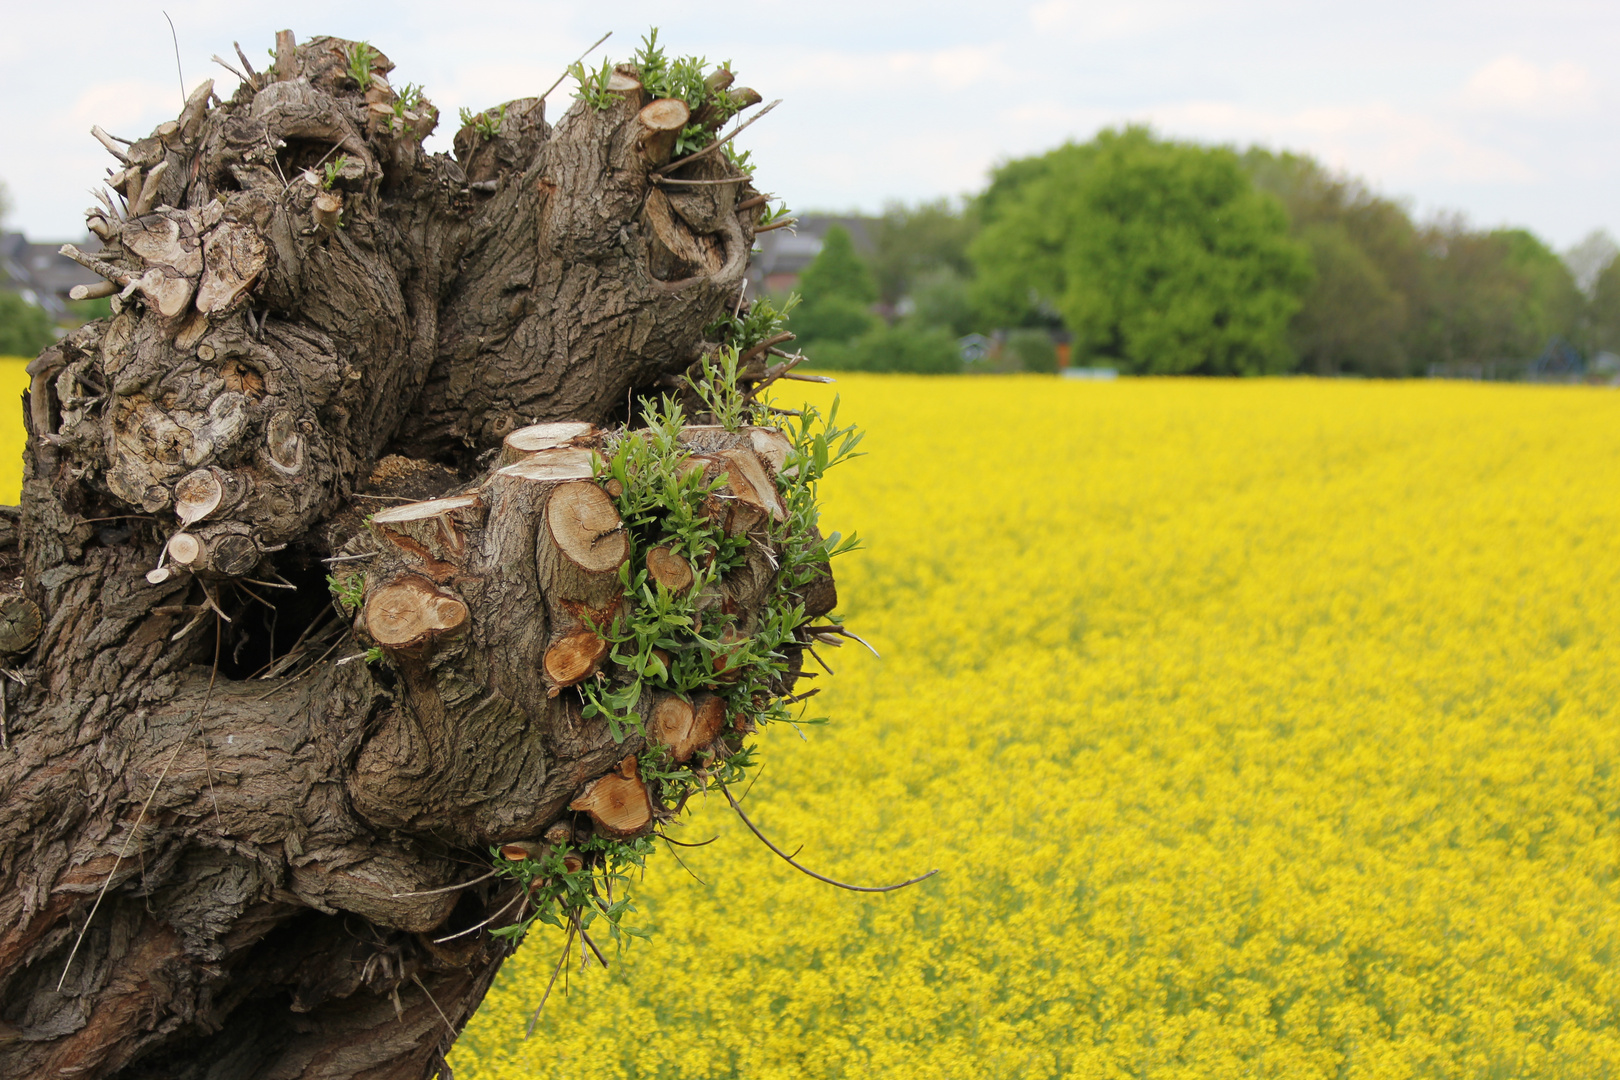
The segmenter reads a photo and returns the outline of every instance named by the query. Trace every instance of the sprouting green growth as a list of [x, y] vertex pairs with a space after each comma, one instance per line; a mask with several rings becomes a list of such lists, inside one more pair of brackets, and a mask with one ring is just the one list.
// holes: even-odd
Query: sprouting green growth
[[789, 217], [790, 213], [785, 201], [775, 208], [767, 212], [760, 221], [759, 226], [773, 224]]
[[372, 646], [365, 651], [364, 656], [364, 662], [369, 665], [381, 663], [385, 661], [385, 655], [380, 646]]
[[363, 90], [370, 86], [372, 71], [379, 54], [368, 42], [362, 41], [351, 44], [346, 50], [347, 72], [350, 79]]
[[730, 164], [737, 170], [751, 176], [755, 173], [756, 166], [750, 162], [752, 151], [739, 151], [734, 141], [725, 144], [722, 150]]
[[[749, 539], [727, 534], [722, 523], [706, 513], [706, 503], [723, 481], [705, 481], [702, 471], [687, 468], [688, 453], [678, 440], [686, 419], [677, 403], [666, 397], [659, 406], [649, 406], [644, 413], [647, 431], [621, 435], [605, 463], [605, 472], [623, 487], [616, 501], [631, 542], [630, 557], [620, 570], [621, 581], [635, 605], [630, 614], [596, 630], [611, 644], [610, 658], [629, 676], [617, 687], [604, 680], [582, 684], [585, 717], [604, 715], [616, 740], [622, 741], [628, 730], [644, 733], [636, 708], [647, 688], [669, 690], [687, 697], [716, 683], [716, 658], [728, 648], [720, 640], [726, 625], [716, 617], [700, 628], [696, 599], [726, 572], [742, 564]], [[694, 584], [678, 596], [650, 577], [645, 567], [646, 552], [661, 543], [693, 564]], [[656, 654], [661, 651], [670, 657], [667, 663]]]
[[673, 152], [676, 157], [682, 157], [694, 152], [706, 145], [713, 140], [714, 136], [708, 128], [701, 124], [687, 124], [677, 137]]
[[504, 118], [506, 106], [503, 102], [497, 109], [474, 113], [465, 107], [461, 108], [459, 114], [462, 127], [471, 126], [483, 140], [488, 141], [494, 138], [499, 134]]
[[422, 86], [412, 83], [408, 83], [398, 91], [391, 105], [393, 112], [390, 122], [392, 130], [397, 132], [405, 129], [413, 119], [430, 107]]
[[[716, 89], [709, 80], [713, 77], [705, 58], [696, 56], [670, 57], [658, 43], [658, 31], [655, 26], [644, 36], [632, 60], [644, 92], [651, 99], [676, 98], [686, 103], [694, 119], [677, 136], [674, 152], [677, 158], [694, 152], [714, 141], [716, 129], [737, 111], [736, 103], [726, 91]], [[569, 72], [580, 85], [575, 95], [597, 109], [608, 109], [620, 99], [620, 95], [609, 91], [608, 84], [614, 70], [611, 62], [604, 60], [599, 69], [588, 69], [580, 62], [570, 67]], [[729, 71], [730, 61], [720, 64], [716, 71]]]
[[633, 60], [645, 93], [651, 99], [680, 98], [694, 114], [716, 98], [707, 81], [706, 62], [705, 58], [689, 56], [669, 59], [657, 43], [658, 31], [655, 26], [644, 36]]
[[[858, 539], [817, 538], [815, 485], [828, 469], [855, 454], [861, 436], [853, 429], [836, 426], [836, 401], [825, 423], [815, 408], [807, 407], [794, 425], [783, 429], [793, 447], [776, 482], [788, 514], [783, 522], [771, 521], [769, 536], [778, 564], [774, 587], [751, 635], [739, 638], [733, 618], [712, 607], [699, 615], [699, 597], [745, 560], [750, 538], [730, 535], [705, 505], [723, 481], [704, 481], [702, 472], [688, 467], [688, 452], [678, 440], [686, 419], [677, 403], [668, 397], [644, 410], [645, 431], [620, 435], [603, 469], [623, 489], [616, 501], [632, 548], [620, 578], [635, 605], [631, 613], [598, 630], [608, 642], [620, 676], [581, 684], [586, 717], [603, 716], [617, 740], [645, 730], [636, 708], [648, 691], [670, 691], [686, 698], [703, 690], [724, 698], [729, 716], [742, 717], [741, 731], [792, 716], [784, 698], [789, 650], [806, 620], [800, 595], [833, 556], [856, 548]], [[736, 352], [725, 349], [718, 360], [705, 360], [703, 376], [695, 385], [719, 421], [733, 429], [770, 416], [764, 406], [748, 402], [736, 383]], [[679, 595], [671, 593], [643, 570], [647, 550], [662, 544], [691, 562], [695, 583]]]
[[734, 346], [728, 345], [721, 348], [718, 353], [702, 356], [697, 377], [687, 376], [688, 384], [706, 406], [714, 418], [714, 422], [733, 432], [755, 419], [755, 414], [761, 411], [738, 385], [739, 350]]
[[739, 315], [727, 315], [705, 327], [705, 333], [709, 338], [724, 341], [740, 355], [747, 352], [755, 346], [778, 335], [787, 329], [789, 315], [800, 302], [799, 295], [791, 292], [779, 309], [771, 297], [763, 296], [751, 304], [746, 312]]
[[345, 575], [327, 575], [327, 583], [329, 589], [345, 612], [352, 613], [360, 608], [364, 595], [364, 574], [352, 573]]
[[[810, 405], [780, 430], [791, 445], [775, 483], [786, 510], [783, 521], [769, 519], [765, 540], [778, 570], [762, 612], [747, 635], [713, 598], [725, 574], [744, 565], [754, 538], [730, 535], [711, 507], [724, 479], [707, 480], [679, 439], [688, 420], [677, 402], [667, 395], [657, 402], [643, 401], [644, 430], [618, 432], [598, 460], [598, 479], [611, 489], [629, 541], [629, 556], [619, 573], [632, 611], [594, 629], [610, 643], [611, 673], [579, 685], [586, 717], [602, 717], [617, 741], [646, 733], [637, 707], [648, 693], [674, 693], [691, 702], [699, 693], [719, 696], [729, 723], [729, 735], [680, 764], [663, 744], [647, 746], [638, 756], [639, 774], [664, 821], [678, 814], [693, 794], [743, 781], [755, 762], [755, 747], [741, 740], [765, 723], [820, 724], [826, 718], [795, 716], [790, 659], [809, 623], [801, 596], [834, 556], [857, 548], [858, 540], [818, 536], [816, 486], [827, 470], [857, 454], [861, 434], [837, 424], [837, 400], [825, 418]], [[496, 870], [521, 882], [528, 900], [512, 924], [491, 932], [502, 937], [519, 938], [536, 920], [573, 930], [605, 919], [614, 942], [646, 934], [622, 921], [634, 910], [627, 896], [628, 872], [642, 867], [655, 842], [651, 836], [624, 841], [595, 837], [582, 843], [551, 845], [515, 861], [492, 849]], [[736, 384], [736, 351], [705, 363], [703, 378], [711, 408], [735, 423], [768, 423], [772, 414], [764, 405], [750, 403]], [[645, 570], [647, 553], [658, 545], [689, 561], [694, 583], [677, 595]], [[786, 312], [757, 303], [747, 319], [733, 319], [733, 333], [779, 333]]]
[[568, 72], [576, 81], [578, 85], [575, 96], [596, 109], [603, 110], [610, 108], [621, 99], [621, 95], [607, 89], [613, 73], [613, 64], [605, 58], [599, 69], [590, 69], [585, 67], [582, 61], [575, 63], [569, 67]]
[[416, 111], [420, 109], [426, 100], [423, 86], [412, 83], [408, 83], [397, 92], [394, 105], [396, 116], [406, 111]]
[[[578, 844], [562, 844], [550, 848], [538, 858], [506, 859], [498, 846], [490, 848], [496, 871], [521, 883], [527, 898], [518, 920], [490, 931], [495, 937], [519, 939], [536, 920], [559, 928], [577, 925], [587, 931], [599, 917], [608, 924], [610, 940], [622, 947], [628, 937], [648, 938], [648, 932], [626, 924], [623, 917], [636, 911], [629, 899], [629, 871], [644, 868], [646, 856], [652, 852], [655, 842], [650, 836], [620, 842], [596, 836]], [[578, 861], [575, 869], [569, 870], [570, 855]]]
[[323, 175], [321, 185], [324, 190], [329, 190], [333, 187], [342, 171], [349, 162], [348, 156], [340, 154], [335, 160], [325, 163], [323, 167]]

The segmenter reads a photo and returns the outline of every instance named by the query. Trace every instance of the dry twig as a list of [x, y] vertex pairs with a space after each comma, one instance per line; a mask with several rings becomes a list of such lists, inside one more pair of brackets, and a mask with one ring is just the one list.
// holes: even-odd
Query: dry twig
[[880, 893], [894, 891], [930, 878], [938, 873], [937, 868], [914, 878], [894, 884], [874, 887], [851, 885], [823, 875], [804, 867], [770, 841], [747, 816], [724, 782], [717, 779], [718, 784], [735, 812], [752, 833], [773, 852], [802, 873], [828, 884], [851, 891]]

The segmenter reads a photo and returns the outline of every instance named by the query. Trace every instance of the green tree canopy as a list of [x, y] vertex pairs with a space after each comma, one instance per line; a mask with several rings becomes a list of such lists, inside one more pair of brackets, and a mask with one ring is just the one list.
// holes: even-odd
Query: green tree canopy
[[1614, 259], [1602, 270], [1596, 279], [1589, 308], [1590, 330], [1590, 344], [1594, 351], [1620, 352], [1620, 259]]
[[1418, 355], [1435, 360], [1524, 360], [1537, 356], [1553, 336], [1577, 337], [1582, 300], [1568, 267], [1546, 245], [1525, 230], [1472, 231], [1458, 220], [1436, 222], [1424, 232], [1431, 255], [1422, 324], [1417, 328], [1414, 348]]
[[1351, 372], [1381, 377], [1413, 374], [1412, 335], [1421, 316], [1428, 289], [1427, 254], [1423, 237], [1401, 205], [1378, 196], [1357, 180], [1333, 174], [1309, 156], [1253, 148], [1242, 159], [1257, 187], [1278, 197], [1288, 214], [1292, 234], [1309, 248], [1316, 277], [1290, 327], [1290, 341], [1303, 369], [1323, 375]]
[[1040, 167], [1003, 167], [985, 202], [986, 223], [970, 249], [979, 274], [977, 296], [983, 310], [1021, 318], [1049, 303], [1074, 333], [1078, 355], [1142, 373], [1252, 374], [1285, 370], [1292, 365], [1286, 329], [1313, 277], [1308, 249], [1288, 236], [1288, 222], [1280, 202], [1256, 189], [1234, 152], [1157, 139], [1143, 127], [1103, 133], [1085, 147], [1061, 147]]
[[841, 226], [832, 226], [824, 236], [822, 249], [800, 276], [798, 290], [802, 301], [792, 317], [792, 328], [803, 344], [819, 341], [847, 342], [873, 328], [877, 321], [869, 308], [878, 298], [878, 290], [871, 271], [855, 250], [849, 232]]
[[972, 272], [967, 250], [975, 230], [975, 216], [948, 200], [941, 199], [911, 207], [901, 204], [890, 204], [872, 228], [874, 251], [871, 261], [881, 300], [892, 305], [943, 279], [965, 280]]
[[56, 340], [51, 318], [42, 308], [30, 303], [17, 293], [0, 287], [0, 356], [17, 356], [32, 357]]

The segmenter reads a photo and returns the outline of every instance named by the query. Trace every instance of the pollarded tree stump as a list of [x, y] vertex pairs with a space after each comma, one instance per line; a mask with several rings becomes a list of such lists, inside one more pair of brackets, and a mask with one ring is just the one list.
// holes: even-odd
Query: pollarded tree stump
[[[718, 72], [702, 109], [644, 99], [635, 69], [620, 67], [603, 109], [579, 101], [552, 127], [539, 100], [512, 101], [457, 134], [454, 158], [422, 152], [438, 111], [390, 86], [388, 59], [352, 42], [280, 34], [271, 70], [251, 69], [229, 102], [200, 87], [177, 118], [130, 145], [98, 134], [117, 158], [112, 195], [88, 214], [103, 251], [69, 253], [104, 276], [117, 313], [74, 332], [32, 362], [17, 586], [5, 609], [7, 749], [0, 756], [0, 1076], [418, 1078], [434, 1072], [510, 948], [485, 932], [439, 941], [491, 917], [511, 893], [484, 881], [490, 847], [642, 832], [665, 813], [634, 767], [642, 736], [616, 742], [604, 721], [581, 715], [580, 680], [617, 677], [599, 630], [627, 608], [618, 573], [629, 554], [594, 458], [629, 397], [665, 385], [711, 347], [703, 330], [736, 306], [763, 200], [721, 153], [672, 163], [675, 123], [713, 125], [757, 96]], [[722, 487], [715, 510], [750, 547], [746, 564], [701, 599], [746, 634], [769, 590], [785, 445], [778, 432], [691, 431], [692, 466]], [[650, 737], [681, 761], [739, 737], [713, 696], [674, 705], [654, 694], [638, 706]], [[655, 576], [671, 590], [686, 587], [666, 550]], [[826, 588], [804, 598], [811, 613], [831, 608]]]

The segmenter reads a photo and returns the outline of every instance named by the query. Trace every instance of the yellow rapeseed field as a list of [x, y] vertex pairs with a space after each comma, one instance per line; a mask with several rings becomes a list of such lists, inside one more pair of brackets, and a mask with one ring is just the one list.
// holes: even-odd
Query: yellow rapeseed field
[[1620, 1072], [1620, 393], [1587, 389], [1414, 383], [1137, 381], [1090, 385], [1035, 378], [926, 379], [866, 376], [840, 380], [845, 413], [868, 427], [867, 455], [825, 482], [828, 525], [861, 531], [869, 546], [838, 567], [845, 612], [884, 659], [843, 648], [819, 705], [832, 726], [764, 736], [764, 770], [746, 804], [763, 828], [817, 869], [869, 884], [939, 866], [937, 879], [882, 897], [840, 892], [796, 874], [757, 844], [713, 798], [678, 835], [717, 843], [681, 853], [701, 885], [661, 852], [641, 887], [642, 921], [657, 932], [605, 971], [571, 969], [568, 997], [553, 997], [532, 1040], [522, 1032], [556, 959], [559, 937], [532, 933], [450, 1057], [460, 1080], [584, 1078], [1601, 1077]]
[[[1299, 381], [1066, 383], [1048, 378], [932, 379], [842, 376], [843, 416], [867, 428], [866, 456], [833, 472], [824, 486], [827, 527], [861, 532], [868, 545], [838, 566], [843, 612], [884, 659], [848, 647], [827, 657], [838, 673], [814, 702], [832, 725], [762, 736], [764, 768], [745, 803], [759, 824], [814, 868], [873, 884], [938, 866], [939, 877], [893, 895], [840, 892], [797, 874], [763, 849], [713, 798], [676, 835], [713, 846], [679, 851], [701, 885], [662, 850], [640, 886], [638, 922], [655, 930], [604, 971], [573, 968], [528, 1041], [522, 1033], [561, 947], [552, 931], [530, 934], [450, 1058], [460, 1080], [631, 1078], [1454, 1077], [1615, 1077], [1620, 1066], [1620, 394], [1593, 389]], [[16, 421], [0, 429], [1, 499], [16, 499]]]
[[18, 400], [30, 384], [25, 369], [28, 359], [0, 356], [0, 419], [0, 465], [0, 503], [14, 505], [19, 501], [22, 478], [22, 455], [25, 437]]

